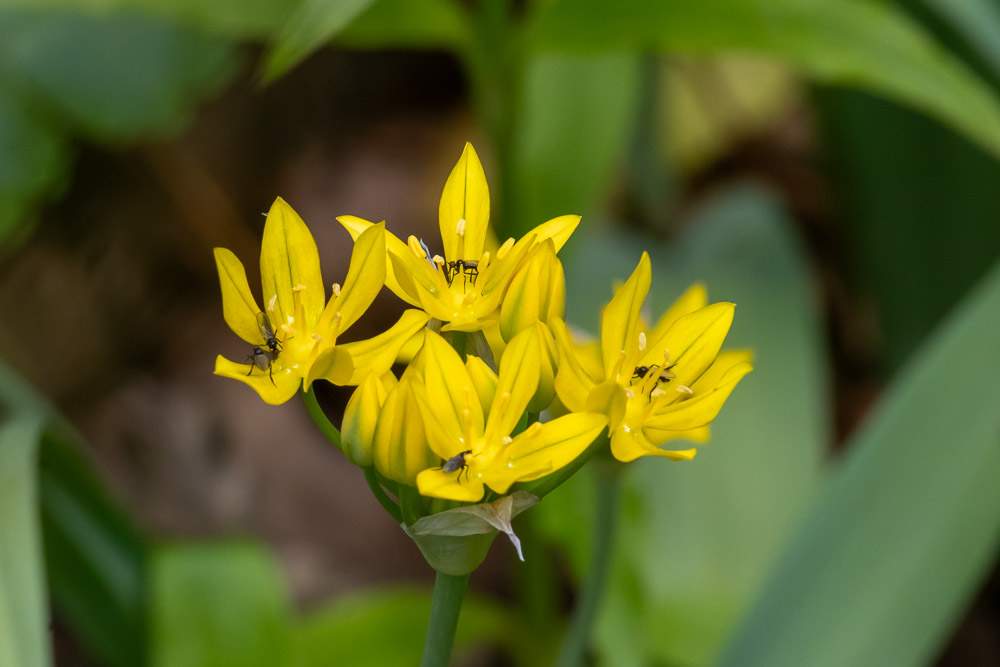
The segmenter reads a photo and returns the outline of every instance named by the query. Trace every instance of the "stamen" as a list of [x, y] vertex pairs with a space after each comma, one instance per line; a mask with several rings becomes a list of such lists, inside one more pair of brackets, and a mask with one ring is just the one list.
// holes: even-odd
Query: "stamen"
[[293, 293], [294, 292], [298, 292], [307, 289], [306, 285], [298, 284], [292, 288]]
[[524, 434], [526, 438], [532, 438], [537, 437], [542, 429], [542, 424], [539, 422], [535, 422], [525, 430]]
[[661, 387], [657, 386], [650, 394], [650, 399], [661, 396], [666, 395], [666, 393]]
[[505, 445], [512, 443], [513, 439], [511, 436], [507, 435], [502, 438], [502, 443]]
[[440, 255], [434, 255], [431, 259], [432, 262], [440, 267], [445, 264], [445, 259]]
[[625, 390], [625, 394], [628, 399], [632, 399], [635, 398], [635, 394], [633, 390], [630, 388]]
[[619, 383], [621, 379], [622, 367], [626, 357], [626, 351], [621, 349], [619, 356], [617, 360], [614, 364], [612, 368], [612, 374], [616, 379]]
[[646, 336], [644, 332], [639, 332], [638, 339], [639, 337], [638, 349], [640, 352], [646, 350]]
[[332, 284], [332, 290], [333, 294], [335, 297], [339, 297], [341, 293], [341, 286], [340, 284], [336, 282]]
[[323, 339], [321, 335], [317, 333], [312, 333], [311, 336], [312, 340], [318, 344], [322, 343]]
[[677, 391], [683, 393], [690, 394], [694, 394], [693, 390], [689, 387], [685, 385], [677, 385]]
[[466, 228], [466, 221], [464, 218], [460, 218], [457, 222], [456, 227], [456, 235], [464, 237], [465, 232]]
[[499, 259], [503, 258], [511, 249], [515, 244], [514, 238], [508, 238], [498, 249], [496, 252], [496, 257]]
[[419, 259], [424, 259], [426, 256], [420, 242], [414, 235], [410, 235], [407, 240], [407, 244], [412, 253]]

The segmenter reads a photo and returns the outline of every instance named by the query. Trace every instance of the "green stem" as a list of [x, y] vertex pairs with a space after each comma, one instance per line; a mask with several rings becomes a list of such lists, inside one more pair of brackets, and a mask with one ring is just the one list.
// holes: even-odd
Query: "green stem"
[[592, 535], [590, 564], [581, 587], [580, 594], [559, 654], [557, 667], [575, 667], [582, 665], [590, 642], [592, 628], [609, 573], [621, 497], [620, 465], [613, 462], [597, 461], [594, 467], [596, 475], [596, 512], [594, 530]]
[[314, 390], [311, 387], [309, 390], [302, 393], [303, 401], [309, 415], [326, 438], [337, 447], [341, 449], [341, 436], [340, 432], [329, 420], [323, 411], [316, 398]]
[[374, 467], [368, 467], [363, 469], [365, 478], [373, 494], [382, 506], [394, 519], [398, 524], [402, 521], [400, 508], [388, 496], [378, 480]]
[[438, 572], [436, 576], [429, 621], [421, 667], [447, 667], [450, 659], [460, 610], [467, 586], [469, 575], [449, 575]]

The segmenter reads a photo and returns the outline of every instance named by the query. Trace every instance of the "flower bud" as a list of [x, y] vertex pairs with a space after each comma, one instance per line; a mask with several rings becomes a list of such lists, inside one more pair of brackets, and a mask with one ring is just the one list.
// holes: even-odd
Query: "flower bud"
[[504, 340], [508, 342], [518, 333], [536, 321], [547, 323], [554, 317], [562, 318], [565, 310], [565, 278], [561, 263], [556, 255], [556, 250], [552, 239], [547, 239], [532, 250], [524, 262], [514, 274], [501, 307], [500, 328]]
[[361, 467], [370, 467], [373, 463], [374, 433], [385, 401], [390, 391], [397, 383], [395, 376], [390, 371], [381, 375], [371, 374], [358, 386], [349, 400], [344, 413], [341, 437], [341, 449], [351, 462]]
[[423, 416], [414, 393], [416, 380], [411, 376], [405, 375], [386, 396], [374, 434], [374, 464], [379, 473], [388, 479], [416, 487], [416, 476], [421, 471], [440, 464], [440, 460], [428, 447], [425, 433]]

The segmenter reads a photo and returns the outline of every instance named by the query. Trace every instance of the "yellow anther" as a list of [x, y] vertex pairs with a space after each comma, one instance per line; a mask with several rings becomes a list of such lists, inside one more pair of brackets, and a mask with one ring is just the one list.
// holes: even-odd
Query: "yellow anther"
[[496, 257], [499, 259], [504, 257], [510, 250], [514, 246], [515, 242], [513, 238], [508, 238], [500, 247], [496, 252]]
[[292, 288], [293, 293], [294, 292], [298, 292], [307, 289], [306, 285], [298, 284]]
[[506, 445], [511, 444], [513, 440], [509, 435], [502, 437], [502, 443]]
[[321, 335], [317, 333], [312, 333], [311, 336], [312, 340], [316, 342], [317, 343], [322, 343], [323, 339]]
[[434, 255], [431, 259], [432, 262], [440, 267], [445, 264], [445, 259], [440, 255]]
[[335, 297], [339, 297], [341, 293], [341, 286], [340, 284], [336, 282], [332, 284], [332, 290], [333, 294]]
[[666, 392], [660, 387], [656, 387], [650, 394], [650, 398], [661, 396], [666, 394]]
[[638, 343], [638, 349], [640, 352], [646, 350], [646, 336], [644, 332], [640, 332], [638, 335], [639, 342]]
[[690, 394], [694, 394], [693, 390], [689, 387], [685, 385], [677, 385], [677, 391], [683, 393]]
[[459, 236], [464, 236], [466, 228], [466, 221], [464, 218], [460, 218], [457, 222], [456, 227], [456, 234]]
[[630, 388], [625, 390], [625, 394], [628, 399], [632, 399], [635, 398], [635, 394], [633, 390]]

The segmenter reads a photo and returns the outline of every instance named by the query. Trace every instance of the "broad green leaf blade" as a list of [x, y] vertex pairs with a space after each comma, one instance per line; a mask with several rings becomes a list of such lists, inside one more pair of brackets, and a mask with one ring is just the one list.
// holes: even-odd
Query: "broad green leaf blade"
[[46, 556], [46, 569], [55, 606], [84, 646], [107, 665], [121, 667], [145, 664], [147, 627], [147, 567], [145, 546], [135, 527], [110, 498], [81, 452], [81, 440], [67, 428], [57, 424], [46, 431], [42, 441], [39, 464], [42, 522]]
[[[704, 664], [718, 650], [747, 605], [816, 489], [829, 432], [828, 381], [823, 354], [822, 329], [809, 284], [808, 266], [790, 225], [774, 199], [756, 189], [732, 189], [708, 202], [684, 224], [690, 231], [673, 246], [652, 243], [619, 230], [601, 233], [593, 226], [585, 230], [575, 252], [565, 257], [567, 283], [576, 286], [568, 295], [567, 311], [576, 322], [594, 329], [597, 307], [612, 295], [611, 280], [625, 278], [644, 249], [651, 253], [653, 277], [648, 317], [654, 321], [691, 282], [704, 281], [710, 301], [732, 301], [737, 304], [734, 323], [725, 347], [755, 349], [755, 369], [735, 390], [713, 425], [712, 439], [690, 463], [642, 460], [627, 465], [623, 514], [614, 569], [594, 641], [605, 664]], [[587, 504], [592, 494], [584, 478], [547, 497], [537, 510], [574, 550], [580, 568], [586, 567]]]
[[0, 361], [0, 415], [16, 415], [18, 419], [37, 419], [46, 425], [40, 434], [41, 444], [36, 463], [46, 571], [51, 597], [58, 612], [90, 655], [112, 667], [130, 667], [145, 663], [146, 615], [144, 546], [135, 528], [112, 502], [84, 456], [81, 439], [56, 413], [54, 409]]
[[547, 54], [532, 57], [526, 65], [521, 106], [510, 168], [504, 175], [511, 183], [502, 185], [505, 198], [499, 238], [518, 237], [544, 221], [565, 214], [585, 215], [595, 211], [603, 203], [614, 168], [624, 156], [631, 123], [634, 119], [640, 80], [640, 56], [633, 54], [592, 55], [588, 56]]
[[371, 4], [373, 0], [301, 0], [278, 32], [265, 57], [264, 70], [264, 80], [270, 81], [276, 78], [298, 63], [318, 47], [328, 42], [334, 37]]
[[775, 566], [768, 582], [724, 654], [721, 664], [748, 666], [928, 664], [997, 554], [1000, 530], [1000, 359], [992, 350], [990, 335], [1000, 330], [1000, 265], [951, 317], [887, 391], [877, 411], [850, 442], [847, 455]]
[[[325, 667], [332, 664], [341, 667], [374, 667], [415, 664], [423, 649], [431, 602], [431, 591], [415, 589], [390, 589], [379, 591], [369, 591], [339, 599], [307, 617], [296, 632], [293, 667]], [[459, 656], [474, 646], [489, 643], [505, 645], [517, 643], [516, 619], [497, 604], [470, 595], [463, 603], [456, 634], [454, 655]]]
[[337, 38], [337, 43], [351, 47], [392, 49], [407, 48], [435, 48], [454, 49], [467, 43], [470, 33], [467, 17], [460, 6], [451, 0], [377, 0], [355, 20], [349, 24]]
[[861, 88], [915, 108], [962, 132], [996, 155], [1000, 155], [1000, 104], [989, 88], [935, 42], [920, 27], [892, 4], [867, 0], [687, 0], [672, 2], [651, 2], [640, 0], [606, 3], [596, 0], [556, 0], [543, 6], [532, 29], [532, 40], [536, 49], [573, 52], [636, 51], [655, 49], [671, 52], [697, 54], [744, 51], [783, 59], [817, 81]]
[[922, 0], [922, 4], [938, 14], [953, 26], [956, 31], [989, 63], [995, 74], [1000, 74], [1000, 7], [992, 0]]
[[42, 667], [51, 664], [45, 584], [43, 576], [43, 561], [39, 525], [36, 461], [41, 422], [38, 415], [4, 420], [0, 426], [0, 664], [22, 667]]
[[150, 660], [153, 667], [271, 667], [284, 664], [287, 654], [290, 627], [289, 610], [281, 574], [273, 558], [260, 545], [246, 544], [179, 545], [160, 548], [152, 557], [151, 576], [151, 637]]
[[231, 44], [215, 36], [186, 29], [140, 14], [91, 15], [83, 12], [1, 8], [0, 13], [0, 78], [30, 97], [36, 108], [93, 138], [111, 142], [132, 140], [145, 134], [170, 132], [179, 129], [203, 96], [218, 89], [235, 71], [235, 51]]

